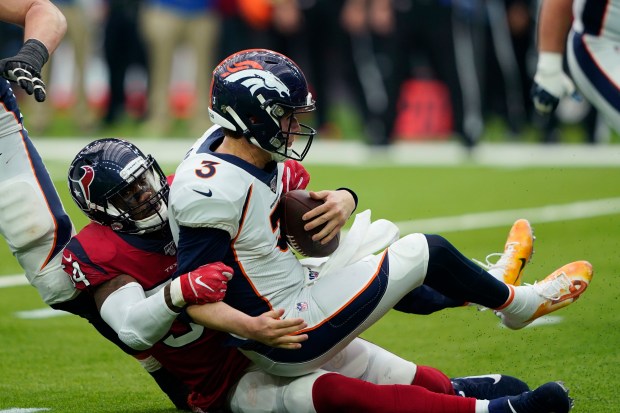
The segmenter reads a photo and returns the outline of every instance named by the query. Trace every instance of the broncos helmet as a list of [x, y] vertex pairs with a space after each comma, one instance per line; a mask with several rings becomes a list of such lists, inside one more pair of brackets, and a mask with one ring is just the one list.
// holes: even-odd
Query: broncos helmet
[[145, 156], [135, 145], [120, 139], [109, 138], [97, 140], [89, 144], [80, 151], [71, 163], [68, 174], [68, 183], [71, 196], [78, 206], [91, 220], [110, 227], [115, 231], [123, 233], [140, 234], [156, 231], [168, 225], [167, 208], [169, 189], [165, 174], [151, 155]]
[[[281, 128], [280, 119], [284, 117], [314, 111], [315, 106], [304, 75], [300, 69], [291, 59], [274, 51], [263, 49], [250, 49], [235, 53], [222, 61], [214, 70], [211, 88], [211, 99], [209, 113], [212, 122], [225, 128], [241, 134], [252, 143], [271, 153], [274, 160], [279, 161], [289, 158], [302, 161], [309, 149], [317, 130], [300, 123], [301, 132], [290, 131], [290, 127], [285, 131]], [[300, 153], [288, 147], [291, 134], [307, 138], [305, 146]]]

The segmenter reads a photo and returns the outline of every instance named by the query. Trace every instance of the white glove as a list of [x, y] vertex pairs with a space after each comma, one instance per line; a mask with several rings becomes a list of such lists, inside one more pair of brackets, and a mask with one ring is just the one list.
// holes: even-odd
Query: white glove
[[571, 79], [564, 73], [562, 65], [562, 53], [541, 52], [539, 56], [537, 70], [534, 79], [534, 84], [531, 92], [531, 96], [536, 110], [542, 114], [547, 114], [555, 110], [561, 98], [575, 93], [575, 86]]

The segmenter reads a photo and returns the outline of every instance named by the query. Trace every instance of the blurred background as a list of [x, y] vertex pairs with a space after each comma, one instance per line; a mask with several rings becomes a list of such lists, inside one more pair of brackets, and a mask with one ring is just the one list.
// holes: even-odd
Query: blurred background
[[[455, 141], [470, 149], [483, 142], [573, 143], [600, 144], [620, 142], [617, 132], [610, 131], [586, 101], [566, 98], [553, 116], [542, 117], [534, 113], [529, 93], [536, 64], [535, 34], [538, 0], [63, 0], [54, 2], [68, 18], [68, 34], [43, 73], [50, 98], [42, 105], [25, 96], [17, 96], [31, 136], [157, 138], [197, 138], [210, 126], [207, 111], [211, 71], [219, 61], [237, 50], [257, 47], [274, 49], [294, 59], [305, 72], [319, 108], [309, 123], [319, 131], [318, 140], [358, 141], [373, 146], [387, 146], [400, 141]], [[0, 22], [0, 56], [14, 55], [23, 43], [21, 28]]]

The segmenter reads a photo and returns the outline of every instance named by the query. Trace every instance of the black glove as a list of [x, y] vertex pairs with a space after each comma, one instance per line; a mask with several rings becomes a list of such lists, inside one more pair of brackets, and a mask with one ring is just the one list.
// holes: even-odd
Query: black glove
[[41, 79], [41, 70], [43, 66], [47, 61], [49, 57], [49, 52], [43, 43], [35, 39], [29, 39], [24, 44], [16, 56], [0, 60], [0, 75], [11, 81], [15, 82], [31, 96], [34, 92], [35, 99], [39, 102], [43, 102], [46, 97], [45, 85]]

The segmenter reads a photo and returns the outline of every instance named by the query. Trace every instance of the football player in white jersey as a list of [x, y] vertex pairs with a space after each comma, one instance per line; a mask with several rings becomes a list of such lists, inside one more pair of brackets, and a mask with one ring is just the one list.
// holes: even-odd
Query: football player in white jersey
[[[511, 279], [517, 285], [523, 267], [531, 256], [531, 242], [508, 243], [494, 277], [457, 251], [455, 247], [439, 235], [411, 234], [399, 239], [392, 223], [382, 220], [370, 223], [369, 212], [358, 214], [349, 234], [327, 262], [300, 262], [288, 247], [280, 232], [277, 207], [281, 192], [282, 161], [288, 158], [302, 160], [310, 148], [315, 130], [298, 122], [297, 116], [315, 109], [303, 72], [286, 56], [265, 49], [252, 49], [236, 53], [222, 61], [213, 72], [210, 115], [215, 125], [194, 146], [177, 169], [169, 199], [169, 215], [178, 250], [178, 272], [182, 273], [207, 263], [222, 261], [235, 270], [224, 302], [250, 315], [260, 314], [272, 308], [285, 308], [284, 317], [302, 317], [309, 326], [302, 331], [310, 337], [300, 350], [288, 351], [239, 340], [235, 344], [262, 369], [275, 375], [296, 376], [314, 371], [392, 308], [410, 298], [407, 293], [424, 284], [454, 301], [475, 303], [496, 310], [508, 328], [519, 329], [541, 316], [568, 305], [584, 292], [592, 277], [592, 267], [587, 261], [579, 261], [565, 265], [534, 286], [511, 286], [494, 278]], [[335, 236], [355, 209], [357, 202], [355, 194], [349, 188], [332, 191], [311, 192], [312, 197], [326, 201], [323, 205], [307, 213], [306, 229], [327, 224], [314, 238], [325, 242]], [[219, 303], [189, 309], [194, 320], [214, 328], [225, 329], [227, 321]], [[516, 238], [528, 238], [521, 233]]]
[[[533, 102], [537, 110], [542, 113], [550, 113], [557, 107], [560, 98], [573, 94], [576, 85], [579, 91], [603, 116], [610, 127], [620, 133], [620, 42], [620, 0], [542, 0], [538, 26], [538, 47], [539, 55], [532, 93]], [[562, 64], [565, 52], [572, 81], [564, 72]]]

